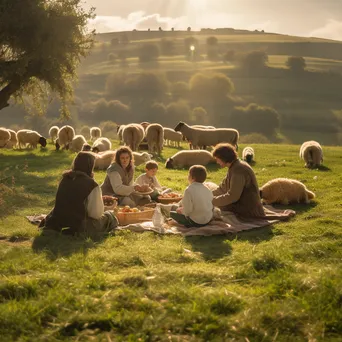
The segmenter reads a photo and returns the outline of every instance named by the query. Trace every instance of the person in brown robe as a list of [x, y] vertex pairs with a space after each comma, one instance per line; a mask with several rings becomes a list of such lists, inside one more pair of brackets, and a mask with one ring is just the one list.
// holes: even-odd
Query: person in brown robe
[[218, 207], [223, 211], [229, 211], [233, 212], [238, 216], [249, 218], [265, 218], [265, 212], [260, 197], [258, 184], [253, 170], [248, 163], [240, 160], [234, 147], [229, 144], [218, 144], [215, 148], [212, 154], [218, 164], [222, 167], [227, 167], [228, 169], [227, 175], [217, 189], [213, 191], [214, 198], [213, 201], [214, 206]]

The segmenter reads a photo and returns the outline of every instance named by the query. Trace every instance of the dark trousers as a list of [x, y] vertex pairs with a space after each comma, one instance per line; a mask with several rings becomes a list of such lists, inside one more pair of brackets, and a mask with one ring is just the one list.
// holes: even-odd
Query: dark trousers
[[186, 217], [185, 215], [177, 213], [176, 211], [171, 211], [170, 213], [170, 217], [178, 223], [183, 225], [188, 228], [195, 227], [202, 227], [208, 224], [209, 223], [203, 224], [199, 224], [193, 221], [190, 217]]

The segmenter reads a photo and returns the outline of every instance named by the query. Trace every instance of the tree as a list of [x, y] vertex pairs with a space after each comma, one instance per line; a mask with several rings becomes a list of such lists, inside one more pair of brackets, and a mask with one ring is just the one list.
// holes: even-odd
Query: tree
[[212, 37], [208, 37], [206, 42], [207, 44], [207, 55], [209, 60], [215, 60], [217, 59], [219, 54], [218, 47], [218, 39], [214, 36], [210, 36]]
[[160, 43], [161, 51], [162, 54], [166, 56], [170, 56], [175, 54], [175, 44], [173, 40], [163, 38]]
[[188, 83], [180, 81], [173, 83], [171, 87], [171, 91], [173, 99], [177, 101], [177, 100], [182, 99], [187, 99], [189, 95], [189, 87]]
[[143, 44], [140, 48], [138, 53], [139, 59], [141, 63], [155, 61], [159, 58], [159, 49], [157, 45], [148, 43], [149, 44]]
[[207, 111], [202, 107], [197, 107], [193, 109], [192, 114], [192, 121], [197, 124], [201, 124], [206, 125], [209, 123], [209, 119]]
[[268, 55], [263, 51], [253, 51], [251, 52], [246, 54], [242, 56], [241, 61], [240, 61], [243, 68], [247, 69], [249, 71], [254, 71], [259, 70], [265, 68], [266, 64], [268, 61]]
[[93, 10], [87, 11], [83, 9], [81, 0], [52, 1], [48, 0], [1, 0], [0, 7], [0, 110], [10, 105], [9, 101], [12, 96], [16, 99], [23, 99], [24, 94], [32, 97], [37, 104], [41, 100], [46, 100], [50, 93], [55, 93], [62, 101], [62, 113], [65, 117], [69, 115], [67, 104], [73, 96], [72, 83], [76, 77], [76, 73], [81, 57], [86, 56], [93, 44], [93, 32], [89, 33], [87, 29], [88, 20], [93, 18]]
[[306, 62], [304, 58], [303, 57], [295, 56], [290, 56], [287, 61], [286, 64], [286, 65], [291, 71], [296, 72], [302, 72], [305, 70], [306, 66]]
[[171, 103], [167, 106], [166, 111], [167, 124], [172, 125], [170, 126], [175, 127], [178, 122], [181, 121], [189, 121], [191, 116], [191, 112], [189, 107], [187, 103], [184, 101], [181, 101], [177, 102]]
[[218, 42], [218, 41], [217, 37], [213, 36], [209, 37], [208, 37], [206, 41], [207, 45], [210, 46], [217, 46]]
[[165, 121], [166, 113], [166, 108], [164, 104], [160, 103], [153, 103], [148, 112], [148, 116], [145, 118], [148, 120], [152, 123], [162, 123], [162, 125]]

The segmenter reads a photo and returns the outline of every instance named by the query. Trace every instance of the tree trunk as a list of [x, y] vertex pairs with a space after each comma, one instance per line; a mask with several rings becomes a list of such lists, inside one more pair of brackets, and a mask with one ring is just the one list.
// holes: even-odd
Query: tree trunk
[[0, 110], [5, 108], [9, 106], [9, 101], [11, 96], [21, 88], [22, 80], [22, 78], [18, 75], [16, 75], [5, 87], [0, 90]]

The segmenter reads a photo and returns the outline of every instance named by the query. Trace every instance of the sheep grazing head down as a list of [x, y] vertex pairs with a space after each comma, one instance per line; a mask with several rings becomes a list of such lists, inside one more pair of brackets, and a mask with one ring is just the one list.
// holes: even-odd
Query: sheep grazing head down
[[91, 147], [88, 143], [84, 143], [82, 147], [82, 151], [91, 151]]
[[253, 155], [251, 154], [247, 154], [246, 157], [246, 161], [247, 163], [251, 163], [253, 159]]
[[174, 167], [173, 163], [173, 159], [172, 158], [168, 158], [166, 162], [165, 167], [168, 169], [173, 169]]
[[182, 121], [178, 123], [174, 130], [177, 132], [177, 131], [181, 131], [181, 129], [184, 125], [184, 121], [183, 123]]
[[42, 147], [46, 147], [47, 143], [47, 142], [46, 138], [42, 137], [40, 137], [38, 143], [39, 141], [39, 143]]
[[92, 152], [97, 153], [99, 153], [99, 148], [97, 147], [93, 147], [92, 150]]

